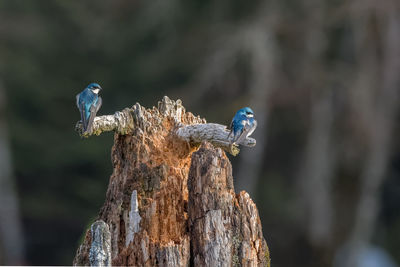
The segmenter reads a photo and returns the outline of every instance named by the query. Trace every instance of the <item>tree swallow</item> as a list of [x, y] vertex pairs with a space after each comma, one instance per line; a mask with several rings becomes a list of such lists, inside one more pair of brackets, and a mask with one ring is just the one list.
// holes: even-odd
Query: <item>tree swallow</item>
[[231, 130], [228, 136], [228, 140], [233, 133], [233, 137], [231, 143], [232, 144], [238, 144], [253, 133], [257, 126], [257, 122], [254, 117], [254, 113], [251, 108], [247, 107], [246, 107], [237, 111], [228, 129], [230, 129]]
[[102, 89], [99, 84], [95, 83], [91, 83], [79, 94], [76, 97], [76, 103], [80, 111], [83, 128], [83, 133], [89, 132], [90, 134], [92, 131], [92, 127], [94, 119], [96, 115], [102, 104], [102, 98], [98, 95], [100, 90]]

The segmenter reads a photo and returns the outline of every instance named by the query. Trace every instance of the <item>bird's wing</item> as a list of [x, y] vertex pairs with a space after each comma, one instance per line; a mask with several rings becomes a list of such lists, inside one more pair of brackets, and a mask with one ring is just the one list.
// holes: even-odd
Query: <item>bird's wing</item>
[[80, 94], [77, 94], [76, 97], [76, 104], [79, 110], [79, 98]]
[[83, 101], [79, 101], [79, 97], [77, 103], [77, 104], [80, 111], [81, 118], [83, 129], [85, 132], [87, 128], [87, 122], [85, 112], [85, 102]]
[[240, 144], [243, 140], [247, 138], [249, 134], [250, 134], [254, 131], [255, 127], [254, 126], [250, 127], [250, 125], [248, 121], [245, 122], [243, 129], [238, 138], [236, 138], [235, 142], [236, 144]]
[[99, 95], [98, 97], [98, 101], [97, 101], [95, 113], [97, 114], [98, 111], [102, 105], [102, 99]]
[[232, 119], [231, 124], [226, 128], [231, 131], [230, 132], [228, 135], [228, 139], [229, 139], [233, 132], [233, 121]]
[[92, 105], [90, 108], [90, 115], [89, 117], [87, 126], [86, 131], [92, 132], [92, 128], [94, 119], [96, 116], [96, 114], [100, 108], [102, 104], [102, 99], [99, 95], [96, 105]]
[[233, 128], [233, 119], [230, 124], [227, 128], [228, 130], [232, 130]]
[[247, 137], [251, 135], [255, 130], [257, 126], [257, 122], [258, 121], [254, 120], [252, 126], [249, 131]]

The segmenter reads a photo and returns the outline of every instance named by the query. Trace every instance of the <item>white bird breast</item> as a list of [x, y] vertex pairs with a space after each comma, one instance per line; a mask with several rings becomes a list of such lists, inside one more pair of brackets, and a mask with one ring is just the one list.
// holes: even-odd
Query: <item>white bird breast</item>
[[98, 94], [100, 89], [95, 89], [91, 91], [94, 92], [92, 93]]

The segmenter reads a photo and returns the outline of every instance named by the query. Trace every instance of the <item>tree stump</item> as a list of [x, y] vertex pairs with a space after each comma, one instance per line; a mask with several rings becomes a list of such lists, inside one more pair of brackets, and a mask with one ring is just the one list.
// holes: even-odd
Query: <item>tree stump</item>
[[[141, 266], [269, 266], [269, 251], [263, 236], [257, 208], [247, 193], [243, 191], [236, 196], [233, 188], [232, 167], [222, 148], [232, 154], [238, 153], [238, 147], [231, 147], [227, 131], [224, 126], [216, 124], [207, 124], [205, 120], [185, 111], [179, 100], [175, 102], [165, 96], [156, 109], [145, 109], [138, 104], [117, 114], [97, 117], [93, 126], [94, 130], [92, 134], [99, 134], [104, 131], [115, 131], [112, 153], [113, 172], [110, 179], [105, 202], [98, 219], [87, 232], [82, 245], [78, 248], [73, 264], [77, 265], [108, 266], [112, 265]], [[249, 137], [241, 145], [255, 146], [255, 140]], [[79, 122], [76, 129], [80, 130]]]

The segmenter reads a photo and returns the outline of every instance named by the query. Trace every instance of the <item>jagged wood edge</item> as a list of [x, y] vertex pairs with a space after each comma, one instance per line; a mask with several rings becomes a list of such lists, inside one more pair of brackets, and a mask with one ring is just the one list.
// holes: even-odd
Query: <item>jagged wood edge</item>
[[[253, 147], [256, 145], [256, 139], [248, 137], [235, 146], [231, 144], [233, 136], [229, 137], [229, 131], [225, 125], [213, 123], [203, 123], [188, 125], [181, 124], [181, 119], [184, 108], [181, 104], [181, 100], [173, 101], [165, 96], [162, 101], [159, 102], [158, 109], [154, 108], [151, 110], [161, 114], [173, 117], [177, 123], [177, 127], [174, 129], [176, 136], [192, 145], [196, 146], [200, 144], [204, 141], [207, 141], [211, 143], [215, 146], [223, 149], [234, 156], [240, 152], [238, 145]], [[83, 133], [82, 122], [78, 121], [74, 129], [79, 133], [81, 137], [87, 138], [92, 135], [99, 135], [104, 132], [113, 131], [123, 135], [132, 133], [137, 125], [142, 129], [146, 128], [144, 114], [147, 111], [137, 103], [131, 108], [125, 108], [124, 110], [115, 112], [113, 115], [106, 115], [95, 117], [93, 124], [93, 131], [90, 133], [87, 132]]]
[[111, 266], [111, 235], [109, 227], [104, 221], [98, 220], [91, 225], [91, 231], [92, 241], [89, 253], [90, 266]]

